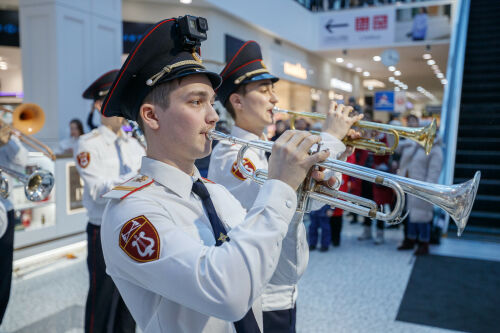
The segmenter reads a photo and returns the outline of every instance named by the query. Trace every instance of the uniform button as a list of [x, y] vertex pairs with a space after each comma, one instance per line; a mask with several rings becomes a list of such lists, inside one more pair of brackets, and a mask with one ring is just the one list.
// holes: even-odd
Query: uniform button
[[286, 202], [285, 203], [287, 208], [291, 208], [292, 206], [292, 202], [290, 200], [286, 200]]

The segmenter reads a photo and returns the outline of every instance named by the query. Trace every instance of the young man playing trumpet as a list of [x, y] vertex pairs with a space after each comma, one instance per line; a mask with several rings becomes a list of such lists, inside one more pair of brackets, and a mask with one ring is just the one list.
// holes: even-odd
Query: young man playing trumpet
[[[296, 190], [312, 166], [328, 157], [328, 150], [309, 155], [310, 148], [321, 139], [306, 132], [288, 131], [274, 144], [269, 164], [268, 180], [262, 186], [253, 205], [248, 211], [222, 186], [201, 178], [193, 162], [211, 153], [211, 143], [208, 134], [215, 126], [218, 116], [213, 107], [215, 92], [221, 81], [220, 76], [205, 69], [199, 56], [199, 46], [206, 37], [207, 21], [200, 17], [186, 16], [159, 22], [146, 31], [122, 67], [103, 105], [102, 111], [105, 116], [120, 116], [139, 121], [147, 141], [147, 156], [143, 158], [140, 174], [104, 195], [112, 199], [104, 212], [102, 228], [102, 245], [107, 268], [135, 319], [144, 332], [263, 332], [260, 294], [269, 283], [280, 284], [279, 276], [287, 266], [280, 254], [291, 249], [281, 247], [297, 205]], [[314, 173], [316, 180], [325, 177], [320, 170]]]
[[[279, 79], [270, 74], [263, 62], [260, 47], [255, 41], [248, 41], [237, 51], [221, 72], [223, 81], [217, 92], [218, 98], [236, 122], [230, 135], [247, 140], [266, 140], [264, 133], [265, 128], [273, 123], [273, 107], [279, 102], [274, 90], [274, 84]], [[295, 332], [297, 285], [298, 280], [305, 270], [308, 260], [308, 247], [305, 228], [302, 222], [303, 214], [296, 214], [288, 230], [287, 236], [283, 243], [285, 251], [281, 254], [288, 264], [287, 273], [283, 275], [276, 274], [280, 285], [268, 284], [263, 294], [264, 332]], [[237, 168], [237, 156], [240, 146], [222, 142], [215, 147], [211, 156], [208, 177], [214, 181], [223, 185], [239, 200], [243, 207], [249, 209], [254, 203], [259, 192], [260, 185], [245, 177]], [[350, 130], [351, 126], [362, 117], [349, 117], [350, 107], [338, 106], [334, 105], [323, 125], [322, 142], [330, 151], [330, 156], [343, 158], [349, 153], [341, 140]], [[268, 169], [268, 162], [264, 151], [250, 147], [245, 155], [244, 164], [247, 170]], [[340, 183], [340, 173], [325, 179], [330, 186], [338, 187]], [[315, 209], [319, 209], [324, 204], [314, 203]]]

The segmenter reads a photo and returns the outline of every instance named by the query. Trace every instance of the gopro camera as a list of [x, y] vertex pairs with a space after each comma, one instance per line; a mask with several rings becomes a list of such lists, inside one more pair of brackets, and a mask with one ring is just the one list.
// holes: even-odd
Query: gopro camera
[[206, 41], [207, 37], [206, 31], [208, 31], [208, 24], [206, 19], [202, 17], [198, 17], [189, 15], [184, 16], [179, 18], [178, 23], [184, 46], [187, 48], [191, 49], [194, 47], [199, 47], [202, 41]]

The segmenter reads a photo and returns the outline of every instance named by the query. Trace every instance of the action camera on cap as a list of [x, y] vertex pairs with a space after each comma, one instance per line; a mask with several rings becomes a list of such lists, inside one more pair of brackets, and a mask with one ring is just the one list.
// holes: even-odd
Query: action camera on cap
[[189, 15], [185, 15], [177, 20], [182, 37], [183, 42], [185, 47], [188, 48], [199, 47], [202, 41], [206, 41], [207, 37], [206, 31], [208, 30], [208, 24], [206, 19], [201, 17], [197, 17]]

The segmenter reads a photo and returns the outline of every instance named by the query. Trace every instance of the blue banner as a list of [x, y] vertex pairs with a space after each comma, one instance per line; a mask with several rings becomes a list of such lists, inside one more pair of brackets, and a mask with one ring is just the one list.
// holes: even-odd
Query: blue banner
[[378, 92], [375, 92], [374, 99], [375, 97], [374, 106], [374, 110], [377, 111], [394, 111], [395, 96], [394, 91], [382, 91]]

